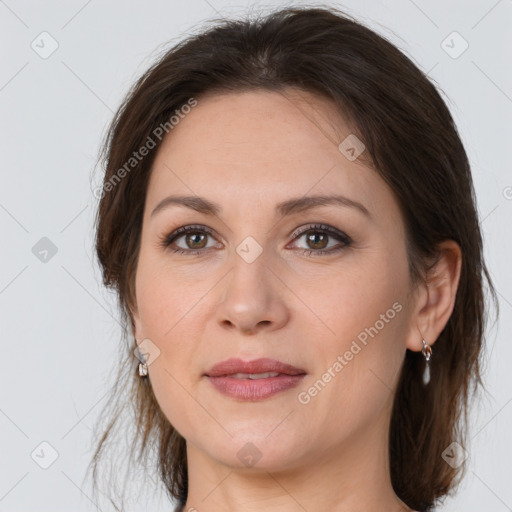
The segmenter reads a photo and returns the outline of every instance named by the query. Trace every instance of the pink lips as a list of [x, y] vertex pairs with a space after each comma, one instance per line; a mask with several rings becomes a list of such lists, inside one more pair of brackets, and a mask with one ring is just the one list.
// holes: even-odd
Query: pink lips
[[[217, 390], [226, 395], [239, 400], [248, 401], [254, 401], [264, 399], [283, 391], [297, 386], [306, 374], [304, 370], [274, 359], [262, 358], [247, 362], [237, 358], [232, 358], [213, 366], [205, 375]], [[237, 373], [257, 374], [266, 372], [279, 373], [279, 376], [256, 379], [248, 379], [234, 378], [233, 375]]]

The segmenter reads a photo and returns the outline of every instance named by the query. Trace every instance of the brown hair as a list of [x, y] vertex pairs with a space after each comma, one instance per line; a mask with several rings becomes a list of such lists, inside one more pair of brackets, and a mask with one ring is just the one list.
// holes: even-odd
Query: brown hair
[[[448, 108], [427, 76], [390, 42], [335, 7], [300, 7], [283, 9], [251, 20], [214, 20], [216, 25], [189, 37], [167, 51], [135, 82], [109, 127], [100, 155], [106, 167], [97, 215], [96, 250], [105, 286], [115, 289], [118, 296], [124, 331], [123, 360], [111, 398], [111, 421], [100, 440], [93, 458], [95, 486], [98, 461], [125, 405], [120, 398], [125, 389], [136, 419], [130, 458], [139, 444], [138, 461], [147, 456], [151, 440], [155, 442], [159, 475], [169, 496], [184, 504], [188, 493], [186, 443], [161, 412], [148, 380], [138, 378], [133, 324], [134, 288], [146, 193], [151, 167], [160, 142], [158, 127], [168, 127], [171, 116], [193, 98], [199, 102], [205, 93], [258, 89], [279, 91], [295, 87], [330, 99], [354, 132], [364, 142], [370, 164], [393, 190], [405, 220], [411, 282], [426, 282], [430, 262], [438, 256], [437, 243], [449, 239], [456, 241], [462, 250], [462, 267], [453, 313], [436, 342], [430, 386], [422, 387], [423, 355], [407, 350], [395, 398], [389, 440], [391, 480], [396, 495], [414, 510], [427, 510], [459, 484], [466, 466], [451, 467], [440, 455], [454, 440], [464, 447], [471, 393], [483, 385], [481, 378], [482, 352], [488, 310], [483, 291], [484, 276], [497, 309], [496, 294], [483, 258], [482, 241], [468, 157]], [[126, 163], [150, 138], [156, 147], [127, 170]]]

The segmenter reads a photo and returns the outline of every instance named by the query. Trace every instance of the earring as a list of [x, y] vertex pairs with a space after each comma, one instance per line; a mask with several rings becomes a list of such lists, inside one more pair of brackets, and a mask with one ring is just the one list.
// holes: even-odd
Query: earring
[[426, 340], [422, 340], [423, 346], [422, 353], [425, 358], [426, 362], [425, 368], [423, 374], [423, 382], [425, 386], [429, 384], [430, 380], [430, 361], [432, 354], [432, 348], [424, 341]]
[[144, 377], [148, 375], [147, 354], [146, 354], [142, 351], [138, 345], [137, 346], [135, 350], [136, 357], [142, 362], [139, 362], [138, 367], [138, 373], [140, 377]]
[[139, 363], [138, 368], [140, 377], [144, 377], [148, 375], [148, 367], [146, 362], [142, 363]]

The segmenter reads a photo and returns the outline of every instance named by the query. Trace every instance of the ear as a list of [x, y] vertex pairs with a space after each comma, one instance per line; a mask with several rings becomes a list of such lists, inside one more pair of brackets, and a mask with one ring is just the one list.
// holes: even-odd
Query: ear
[[140, 319], [140, 315], [139, 314], [137, 305], [131, 306], [130, 310], [133, 320], [134, 326], [134, 330], [133, 334], [137, 342], [140, 343], [145, 337], [143, 332], [142, 323]]
[[459, 283], [462, 261], [462, 253], [459, 245], [454, 240], [446, 240], [438, 245], [440, 257], [437, 263], [428, 273], [426, 285], [421, 285], [416, 297], [416, 301], [411, 320], [416, 329], [407, 340], [407, 348], [414, 351], [420, 351], [423, 347], [421, 335], [428, 345], [433, 345], [446, 325], [453, 311], [457, 289]]

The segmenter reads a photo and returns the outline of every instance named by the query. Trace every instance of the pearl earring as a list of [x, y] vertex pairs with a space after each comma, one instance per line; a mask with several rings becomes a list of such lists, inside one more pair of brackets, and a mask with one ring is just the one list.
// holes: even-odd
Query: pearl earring
[[425, 340], [422, 340], [423, 346], [422, 353], [425, 358], [426, 362], [425, 368], [423, 374], [423, 382], [425, 386], [429, 384], [431, 376], [430, 369], [430, 361], [432, 354], [432, 350], [431, 346], [427, 344]]

